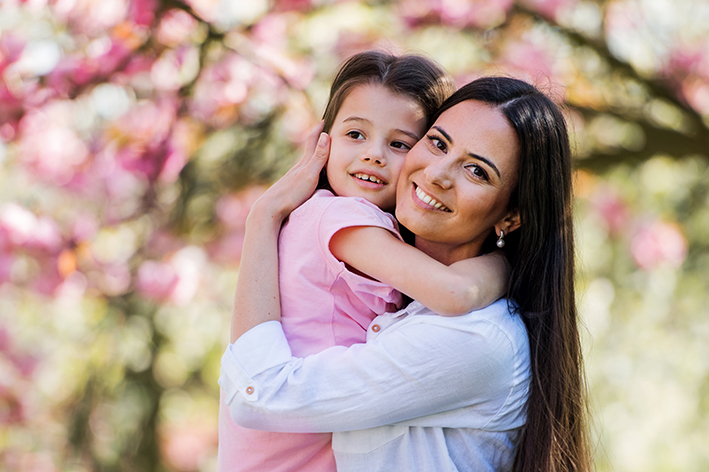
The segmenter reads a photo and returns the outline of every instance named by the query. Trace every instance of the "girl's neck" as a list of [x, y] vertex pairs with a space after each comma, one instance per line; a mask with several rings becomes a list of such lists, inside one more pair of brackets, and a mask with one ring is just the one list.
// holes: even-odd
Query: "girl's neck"
[[415, 235], [415, 247], [433, 258], [446, 265], [450, 265], [458, 261], [478, 256], [480, 254], [482, 243], [477, 243], [471, 242], [464, 245], [457, 246], [425, 240]]

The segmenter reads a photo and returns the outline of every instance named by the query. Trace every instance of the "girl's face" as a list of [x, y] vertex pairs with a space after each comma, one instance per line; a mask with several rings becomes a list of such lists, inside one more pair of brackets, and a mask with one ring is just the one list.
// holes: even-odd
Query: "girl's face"
[[494, 228], [510, 232], [519, 226], [518, 213], [508, 211], [509, 198], [517, 184], [519, 160], [519, 143], [515, 132], [501, 112], [488, 104], [469, 99], [452, 107], [441, 115], [423, 139], [414, 146], [407, 156], [399, 182], [396, 215], [399, 221], [416, 235], [416, 246], [446, 264], [479, 254], [482, 243]]
[[363, 84], [353, 88], [343, 102], [330, 131], [331, 139], [330, 155], [326, 172], [331, 187], [338, 196], [362, 197], [386, 211], [393, 210], [396, 202], [397, 181], [406, 155], [423, 134], [426, 119], [422, 108], [415, 100], [393, 92], [379, 84]]

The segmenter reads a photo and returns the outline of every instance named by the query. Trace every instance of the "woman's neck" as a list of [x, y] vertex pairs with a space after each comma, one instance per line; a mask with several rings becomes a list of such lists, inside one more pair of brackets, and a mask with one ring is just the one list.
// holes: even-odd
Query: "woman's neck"
[[449, 244], [439, 243], [425, 240], [417, 236], [415, 238], [415, 247], [433, 258], [446, 265], [449, 265], [461, 260], [468, 259], [480, 255], [482, 243], [470, 242], [466, 244], [458, 246], [452, 246]]

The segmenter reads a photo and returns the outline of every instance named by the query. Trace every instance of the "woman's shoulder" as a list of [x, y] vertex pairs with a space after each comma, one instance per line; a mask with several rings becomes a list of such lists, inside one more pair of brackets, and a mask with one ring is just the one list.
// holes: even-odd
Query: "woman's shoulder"
[[407, 309], [407, 316], [402, 321], [450, 329], [477, 336], [482, 336], [486, 339], [491, 340], [508, 339], [511, 346], [516, 350], [528, 345], [527, 331], [516, 304], [512, 299], [502, 298], [486, 307], [460, 316], [440, 316], [416, 301], [412, 302]]

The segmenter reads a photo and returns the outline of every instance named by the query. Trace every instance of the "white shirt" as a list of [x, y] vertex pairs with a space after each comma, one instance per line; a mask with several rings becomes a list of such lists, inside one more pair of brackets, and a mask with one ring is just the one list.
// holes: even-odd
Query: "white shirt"
[[388, 313], [375, 318], [367, 331], [367, 342], [349, 347], [336, 346], [303, 359], [293, 357], [279, 322], [269, 322], [258, 325], [228, 347], [223, 357], [220, 381], [234, 421], [247, 428], [291, 432], [334, 432], [333, 447], [339, 471], [490, 471], [511, 470], [516, 446], [524, 424], [530, 376], [529, 346], [525, 327], [519, 315], [509, 312], [507, 301], [503, 299], [486, 308], [459, 317], [440, 317], [416, 302], [396, 313]]

